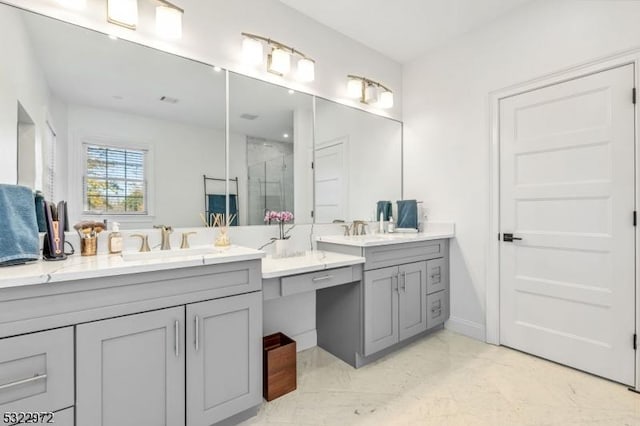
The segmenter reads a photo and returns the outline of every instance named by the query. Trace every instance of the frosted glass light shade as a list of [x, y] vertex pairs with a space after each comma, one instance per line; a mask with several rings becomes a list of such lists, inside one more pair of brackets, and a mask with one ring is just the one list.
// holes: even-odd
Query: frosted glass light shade
[[182, 36], [182, 24], [183, 12], [178, 9], [162, 5], [156, 8], [156, 33], [161, 37], [169, 39], [180, 39]]
[[291, 65], [291, 58], [290, 53], [282, 49], [274, 48], [271, 53], [269, 62], [268, 67], [269, 71], [277, 74], [284, 75], [289, 73]]
[[246, 37], [243, 40], [243, 59], [245, 63], [253, 65], [257, 65], [262, 63], [264, 55], [263, 50], [263, 45], [261, 41]]
[[378, 102], [378, 88], [374, 85], [368, 84], [365, 90], [364, 102], [368, 104], [374, 104]]
[[302, 58], [298, 60], [297, 67], [297, 79], [302, 82], [311, 82], [315, 80], [315, 63], [311, 60], [306, 58]]
[[378, 102], [378, 107], [385, 109], [388, 109], [393, 107], [394, 105], [394, 101], [393, 92], [387, 90], [383, 90], [380, 94]]
[[363, 82], [361, 80], [357, 79], [350, 79], [348, 80], [347, 89], [347, 96], [350, 98], [354, 99], [358, 99], [362, 97], [362, 86]]
[[58, 3], [62, 6], [70, 9], [81, 10], [86, 8], [86, 0], [57, 0]]
[[138, 5], [137, 0], [108, 0], [107, 5], [107, 13], [109, 22], [129, 28], [135, 29], [138, 21]]

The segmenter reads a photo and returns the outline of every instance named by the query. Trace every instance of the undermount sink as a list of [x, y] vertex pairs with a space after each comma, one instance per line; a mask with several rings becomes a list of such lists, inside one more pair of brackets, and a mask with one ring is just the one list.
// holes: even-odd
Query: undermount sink
[[158, 250], [147, 252], [135, 252], [131, 251], [122, 253], [121, 255], [124, 261], [131, 261], [148, 260], [172, 258], [178, 257], [211, 255], [223, 253], [223, 250], [220, 249], [213, 246], [198, 246], [184, 249]]

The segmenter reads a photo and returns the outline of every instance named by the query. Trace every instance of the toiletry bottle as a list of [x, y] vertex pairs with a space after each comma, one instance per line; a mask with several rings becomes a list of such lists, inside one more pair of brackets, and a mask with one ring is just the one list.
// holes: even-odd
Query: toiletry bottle
[[113, 223], [112, 231], [109, 235], [108, 240], [108, 248], [110, 254], [117, 254], [122, 252], [123, 246], [123, 238], [119, 230], [119, 225], [118, 221]]
[[393, 218], [391, 215], [389, 220], [388, 227], [388, 233], [393, 233], [395, 232], [395, 228]]
[[384, 215], [382, 211], [381, 210], [379, 217], [379, 233], [382, 234], [384, 233]]

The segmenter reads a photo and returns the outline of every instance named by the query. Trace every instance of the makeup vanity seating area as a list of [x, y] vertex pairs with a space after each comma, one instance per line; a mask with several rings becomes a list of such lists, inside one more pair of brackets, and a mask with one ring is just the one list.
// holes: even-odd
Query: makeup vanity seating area
[[0, 412], [54, 412], [55, 424], [67, 426], [164, 424], [198, 426], [233, 424], [255, 415], [262, 402], [262, 366], [263, 302], [305, 292], [316, 292], [316, 323], [319, 346], [357, 368], [441, 327], [448, 316], [448, 240], [453, 233], [433, 232], [413, 235], [331, 236], [317, 238], [319, 250], [288, 258], [265, 257], [262, 251], [235, 246], [215, 254], [127, 260], [118, 255], [74, 256], [63, 262], [41, 262], [4, 269], [0, 284]]

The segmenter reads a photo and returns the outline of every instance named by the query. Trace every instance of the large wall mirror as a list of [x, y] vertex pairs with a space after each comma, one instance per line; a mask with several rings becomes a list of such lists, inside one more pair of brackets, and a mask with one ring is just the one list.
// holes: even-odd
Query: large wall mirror
[[[180, 227], [202, 225], [201, 213], [217, 208], [224, 214], [225, 180], [225, 75], [210, 66], [122, 40], [5, 5], [0, 5], [0, 36], [4, 41], [0, 77], [0, 132], [4, 141], [17, 140], [17, 182], [44, 191], [48, 200], [68, 199], [71, 223], [84, 219], [107, 219], [122, 222], [129, 228], [144, 228], [158, 223]], [[204, 176], [215, 178], [205, 188]], [[210, 206], [205, 192], [214, 196]]]
[[402, 123], [294, 90], [122, 40], [0, 3], [0, 33], [4, 48], [0, 61], [0, 139], [4, 158], [0, 158], [0, 182], [23, 184], [44, 192], [49, 201], [68, 200], [70, 223], [85, 219], [119, 221], [127, 228], [145, 228], [160, 224], [181, 227], [204, 226], [213, 213], [226, 213], [228, 203], [233, 225], [263, 225], [266, 211], [292, 211], [296, 224], [376, 220], [376, 201], [395, 201], [401, 198], [402, 154]]
[[377, 201], [389, 201], [393, 204], [402, 198], [402, 123], [324, 99], [316, 97], [315, 158], [315, 214], [317, 223], [328, 223], [342, 221], [349, 222], [355, 220], [376, 221]]
[[230, 165], [230, 214], [237, 214], [240, 225], [263, 225], [266, 211], [289, 211], [293, 213], [295, 224], [311, 223], [313, 206], [313, 96], [234, 73], [229, 73]]

